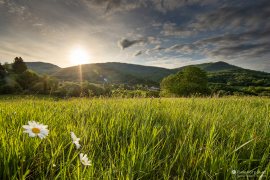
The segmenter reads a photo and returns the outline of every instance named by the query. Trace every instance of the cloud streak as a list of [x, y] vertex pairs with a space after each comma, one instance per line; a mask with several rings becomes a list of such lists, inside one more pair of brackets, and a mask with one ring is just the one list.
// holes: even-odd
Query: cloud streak
[[190, 36], [194, 34], [193, 30], [189, 28], [180, 27], [176, 27], [178, 26], [174, 23], [172, 23], [168, 22], [170, 23], [164, 23], [163, 26], [163, 30], [160, 32], [165, 36], [174, 36], [185, 37]]

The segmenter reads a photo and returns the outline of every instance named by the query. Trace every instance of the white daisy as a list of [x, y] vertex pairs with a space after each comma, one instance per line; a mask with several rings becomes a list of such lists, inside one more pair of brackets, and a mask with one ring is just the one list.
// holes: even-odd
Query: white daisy
[[91, 166], [92, 164], [91, 165], [91, 160], [89, 160], [86, 154], [80, 153], [80, 160], [83, 165], [87, 166]]
[[25, 129], [24, 133], [28, 133], [29, 135], [29, 137], [34, 137], [38, 136], [41, 139], [45, 138], [49, 133], [48, 126], [46, 125], [41, 124], [34, 121], [30, 121], [29, 120], [28, 125], [24, 125], [23, 128]]
[[71, 136], [72, 140], [76, 147], [76, 149], [78, 149], [82, 146], [79, 144], [80, 138], [76, 138], [78, 137], [73, 133], [75, 132], [71, 132]]

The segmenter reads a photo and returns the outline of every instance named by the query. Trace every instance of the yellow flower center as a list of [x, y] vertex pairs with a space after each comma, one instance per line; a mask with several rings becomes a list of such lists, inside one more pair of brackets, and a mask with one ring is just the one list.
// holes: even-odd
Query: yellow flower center
[[39, 134], [40, 133], [40, 129], [38, 128], [32, 128], [32, 132], [36, 134]]

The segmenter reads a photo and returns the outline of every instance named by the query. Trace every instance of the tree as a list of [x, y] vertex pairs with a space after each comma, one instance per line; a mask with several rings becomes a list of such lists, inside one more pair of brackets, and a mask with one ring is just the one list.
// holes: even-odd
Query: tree
[[1, 62], [0, 65], [0, 71], [4, 71], [5, 70], [4, 66], [2, 66]]
[[199, 94], [208, 94], [209, 90], [207, 84], [207, 76], [205, 72], [199, 68], [191, 66], [190, 66], [181, 71], [174, 75], [171, 75], [163, 79], [161, 83], [161, 95], [166, 96], [187, 96]]
[[26, 71], [21, 74], [17, 76], [16, 80], [22, 88], [24, 90], [30, 90], [34, 84], [40, 81], [40, 77], [36, 74], [34, 72], [28, 71]]
[[57, 80], [50, 77], [46, 75], [43, 76], [38, 78], [40, 79], [34, 84], [33, 85], [30, 89], [30, 90], [35, 92], [36, 93], [46, 94], [50, 94], [50, 95], [55, 91], [58, 89], [58, 82]]
[[13, 65], [12, 63], [12, 67], [13, 71], [17, 74], [20, 74], [26, 71], [27, 69], [27, 67], [25, 63], [21, 57], [16, 57], [14, 60]]
[[169, 76], [164, 78], [161, 83], [160, 88], [161, 86], [161, 95], [164, 96], [169, 96], [173, 95], [180, 94], [180, 89], [179, 84], [180, 80], [182, 77], [182, 73], [178, 72], [180, 73], [178, 73], [174, 75], [169, 75]]
[[9, 73], [13, 70], [11, 70], [11, 65], [6, 62], [1, 66], [3, 66], [6, 72]]
[[6, 73], [6, 71], [4, 67], [5, 66], [2, 66], [1, 62], [0, 64], [0, 78], [1, 78], [5, 77]]

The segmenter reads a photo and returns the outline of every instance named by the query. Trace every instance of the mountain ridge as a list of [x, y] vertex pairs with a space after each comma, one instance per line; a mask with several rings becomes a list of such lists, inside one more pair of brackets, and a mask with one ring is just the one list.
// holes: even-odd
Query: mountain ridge
[[[230, 64], [223, 61], [218, 61], [216, 62], [212, 62], [197, 64], [187, 65], [179, 67], [169, 69], [169, 68], [160, 67], [156, 66], [143, 65], [130, 63], [118, 62], [114, 62], [96, 63], [82, 64], [82, 66], [92, 66], [90, 65], [99, 66], [109, 66], [113, 65], [114, 66], [116, 65], [121, 66], [125, 66], [147, 68], [151, 68], [159, 70], [165, 70], [173, 72], [180, 71], [185, 68], [191, 66], [195, 66], [200, 68], [208, 72], [212, 72], [223, 71], [239, 69], [245, 69], [245, 68]], [[70, 66], [62, 68], [52, 63], [51, 63], [39, 61], [35, 62], [26, 62], [28, 68], [39, 73], [41, 72], [38, 70], [42, 68], [37, 68], [37, 66], [41, 66], [43, 67], [48, 66], [51, 68], [55, 68], [55, 70], [59, 70], [63, 69], [74, 68], [78, 67], [78, 65]], [[269, 72], [254, 70], [250, 69], [246, 69], [247, 70], [262, 72], [268, 73]], [[56, 73], [55, 71], [52, 73]]]
[[51, 74], [61, 69], [60, 67], [54, 64], [45, 62], [38, 61], [36, 62], [25, 62], [28, 68], [40, 74]]
[[[41, 74], [47, 74], [58, 79], [62, 81], [72, 81], [76, 82], [84, 80], [94, 83], [103, 83], [130, 84], [141, 84], [154, 85], [158, 86], [163, 78], [176, 73], [182, 70], [186, 67], [193, 66], [198, 67], [206, 71], [208, 75], [211, 82], [219, 83], [220, 82], [224, 83], [238, 81], [239, 78], [246, 77], [241, 81], [247, 81], [246, 85], [247, 84], [253, 84], [248, 82], [252, 80], [258, 81], [263, 80], [266, 82], [268, 82], [267, 78], [270, 78], [270, 73], [246, 69], [221, 61], [216, 62], [206, 63], [185, 66], [177, 68], [171, 69], [164, 68], [160, 67], [150, 66], [117, 62], [98, 63], [88, 64], [79, 65], [62, 68], [53, 64], [48, 63], [38, 62], [32, 63], [32, 68], [29, 68]], [[29, 62], [26, 62], [27, 66], [29, 66]]]
[[226, 71], [231, 70], [240, 69], [244, 69], [244, 68], [230, 64], [223, 61], [216, 61], [218, 62], [213, 62], [198, 64], [184, 66], [177, 68], [173, 68], [176, 70], [181, 70], [186, 67], [191, 66], [195, 66], [200, 68], [208, 72]]

